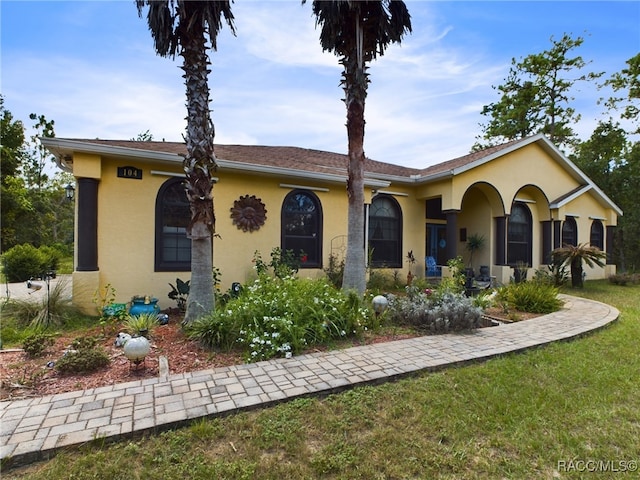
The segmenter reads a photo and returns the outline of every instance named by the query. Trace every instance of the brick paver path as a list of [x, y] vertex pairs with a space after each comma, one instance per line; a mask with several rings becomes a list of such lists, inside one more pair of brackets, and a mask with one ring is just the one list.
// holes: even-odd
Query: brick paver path
[[564, 310], [530, 320], [462, 333], [429, 336], [261, 362], [159, 377], [87, 390], [13, 401], [0, 402], [0, 456], [7, 467], [51, 457], [59, 449], [84, 443], [99, 438], [112, 440], [148, 431], [170, 428], [203, 417], [219, 415], [261, 405], [267, 405], [305, 395], [324, 394], [368, 383], [376, 383], [425, 370], [434, 370], [461, 363], [486, 359], [498, 355], [575, 337], [605, 326], [619, 318], [618, 310], [605, 304], [575, 297], [563, 296], [566, 302]]

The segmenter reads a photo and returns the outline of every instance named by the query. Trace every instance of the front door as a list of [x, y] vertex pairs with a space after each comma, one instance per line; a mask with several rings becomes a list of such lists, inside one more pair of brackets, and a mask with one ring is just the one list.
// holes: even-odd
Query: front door
[[446, 224], [432, 224], [428, 223], [426, 226], [426, 256], [435, 258], [437, 266], [441, 266], [446, 265], [447, 261], [446, 250], [447, 243], [446, 242]]

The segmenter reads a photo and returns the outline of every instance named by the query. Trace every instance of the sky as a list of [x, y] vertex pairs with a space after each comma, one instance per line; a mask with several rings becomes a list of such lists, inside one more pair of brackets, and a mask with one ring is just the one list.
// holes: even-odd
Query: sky
[[[370, 64], [370, 81], [365, 112], [365, 152], [368, 158], [418, 169], [467, 154], [481, 133], [482, 107], [500, 99], [494, 87], [503, 84], [513, 60], [545, 51], [566, 32], [585, 41], [574, 53], [590, 63], [585, 71], [605, 72], [603, 79], [627, 66], [625, 62], [640, 51], [640, 1], [491, 1], [410, 1], [405, 2], [411, 15], [413, 32]], [[131, 139], [148, 130], [155, 140], [182, 141], [186, 124], [185, 92], [180, 60], [156, 56], [145, 18], [139, 19], [134, 1], [0, 1], [0, 92], [4, 96], [5, 108], [30, 128], [30, 112], [54, 120], [57, 138]], [[232, 5], [237, 33], [234, 37], [226, 26], [218, 37], [218, 51], [210, 52], [211, 68], [210, 78], [212, 118], [215, 126], [215, 143], [290, 146], [347, 153], [346, 113], [340, 81], [342, 69], [335, 54], [322, 51], [309, 0], [304, 6], [299, 0], [236, 0]], [[581, 84], [574, 91], [574, 107], [583, 118], [574, 128], [585, 141], [605, 112], [596, 101], [604, 94], [591, 84]]]

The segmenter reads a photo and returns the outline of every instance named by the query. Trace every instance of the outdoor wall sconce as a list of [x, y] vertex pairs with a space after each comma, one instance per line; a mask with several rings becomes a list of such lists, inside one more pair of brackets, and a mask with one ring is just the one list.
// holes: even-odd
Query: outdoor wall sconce
[[75, 187], [70, 183], [66, 185], [64, 189], [66, 198], [68, 201], [72, 201], [74, 199], [75, 191]]

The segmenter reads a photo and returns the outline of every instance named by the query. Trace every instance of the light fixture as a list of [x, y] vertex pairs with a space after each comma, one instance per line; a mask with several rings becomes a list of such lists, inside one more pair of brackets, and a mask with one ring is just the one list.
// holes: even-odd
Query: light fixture
[[75, 192], [75, 187], [70, 183], [65, 186], [65, 193], [66, 199], [70, 201], [73, 200]]

